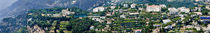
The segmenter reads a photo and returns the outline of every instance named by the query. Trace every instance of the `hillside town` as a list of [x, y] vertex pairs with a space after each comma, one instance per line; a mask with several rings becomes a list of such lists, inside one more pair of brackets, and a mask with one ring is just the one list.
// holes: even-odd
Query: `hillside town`
[[[32, 28], [28, 26], [27, 28], [29, 31], [30, 32], [35, 32], [33, 33], [39, 32], [60, 33], [58, 32], [70, 33], [74, 32], [75, 33], [81, 33], [80, 31], [86, 32], [105, 33], [145, 33], [185, 33], [210, 33], [210, 9], [209, 7], [210, 5], [206, 5], [189, 8], [182, 6], [184, 7], [169, 7], [168, 5], [162, 4], [157, 5], [151, 4], [137, 4], [134, 3], [130, 4], [126, 4], [107, 6], [100, 6], [93, 8], [91, 12], [86, 12], [79, 10], [80, 11], [70, 8], [57, 9], [49, 11], [41, 11], [37, 12], [35, 11], [31, 11], [31, 13], [28, 13], [29, 18], [28, 21], [29, 25], [30, 25], [34, 28]], [[75, 25], [80, 25], [79, 27], [75, 27]], [[59, 12], [54, 10], [60, 10]], [[41, 23], [39, 24], [34, 24], [36, 23]], [[83, 28], [79, 30], [78, 30], [79, 28]], [[36, 29], [40, 31], [33, 30]], [[42, 22], [37, 22], [37, 21], [41, 21]], [[51, 9], [46, 9], [49, 10]], [[41, 12], [43, 13], [38, 13]], [[77, 24], [80, 23], [82, 24]]]
[[[107, 0], [101, 1], [97, 0], [96, 4], [91, 4], [81, 3], [79, 3], [84, 1], [82, 0], [68, 0], [71, 2], [68, 2], [64, 3], [56, 5], [57, 6], [66, 5], [66, 6], [61, 7], [57, 7], [51, 6], [57, 3], [61, 3], [58, 1], [53, 2], [55, 3], [46, 4], [49, 6], [54, 8], [50, 8], [36, 9], [32, 9], [28, 10], [25, 12], [21, 13], [21, 15], [15, 15], [15, 17], [11, 17], [5, 18], [1, 21], [4, 21], [4, 24], [2, 24], [1, 28], [11, 28], [16, 27], [14, 31], [14, 33], [210, 33], [210, 7], [209, 2], [210, 0], [131, 0]], [[9, 29], [11, 30], [4, 29], [0, 29], [0, 33], [9, 32], [13, 29]], [[83, 0], [86, 2], [91, 3], [96, 1], [94, 0], [87, 0], [89, 1]], [[74, 5], [72, 6], [68, 5], [69, 4]], [[47, 2], [46, 0], [42, 2]], [[21, 25], [21, 27], [17, 27], [20, 25]], [[38, 6], [40, 5], [36, 5], [34, 6]], [[87, 9], [86, 11], [86, 7], [88, 7]], [[28, 4], [27, 2], [26, 5]], [[42, 6], [45, 7], [47, 6]], [[14, 9], [17, 10], [19, 9]]]
[[[103, 22], [108, 24], [108, 26], [105, 26], [109, 28], [109, 24], [126, 23], [133, 23], [135, 22], [136, 24], [141, 22], [146, 23], [145, 27], [151, 26], [149, 30], [152, 30], [152, 33], [170, 32], [175, 32], [186, 33], [201, 32], [201, 31], [205, 33], [209, 33], [210, 27], [210, 23], [209, 25], [210, 19], [210, 12], [209, 5], [207, 5], [204, 7], [196, 7], [192, 8], [180, 7], [177, 8], [173, 7], [168, 7], [168, 6], [163, 4], [157, 5], [140, 4], [122, 4], [122, 6], [118, 6], [102, 7], [97, 7], [93, 9], [93, 13], [102, 13], [100, 12], [107, 14], [105, 15], [101, 15], [98, 17], [88, 17], [94, 20], [95, 21]], [[124, 28], [127, 29], [131, 29], [132, 31], [136, 33], [137, 32], [142, 32], [140, 31], [147, 29], [145, 28], [139, 28], [141, 29], [135, 28]], [[127, 30], [124, 30], [122, 31], [127, 32]], [[117, 31], [113, 31], [111, 32], [115, 32], [117, 33]], [[121, 26], [124, 27], [129, 27], [127, 26]], [[103, 32], [104, 30], [106, 28], [102, 29]], [[206, 12], [203, 11], [208, 11]], [[106, 31], [108, 30], [105, 30], [105, 32]], [[144, 7], [145, 6], [147, 7]], [[111, 17], [113, 18], [110, 18]]]

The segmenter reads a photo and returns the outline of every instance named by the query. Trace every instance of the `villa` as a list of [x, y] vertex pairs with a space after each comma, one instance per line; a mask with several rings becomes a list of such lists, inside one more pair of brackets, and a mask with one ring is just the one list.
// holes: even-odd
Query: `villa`
[[93, 9], [93, 13], [94, 12], [104, 11], [105, 9], [105, 7], [97, 7]]
[[177, 9], [181, 12], [189, 13], [190, 11], [190, 9], [189, 8], [181, 7]]
[[149, 5], [146, 7], [146, 11], [149, 12], [160, 12], [161, 11], [161, 7], [157, 5]]
[[169, 14], [178, 14], [178, 12], [179, 10], [175, 8], [168, 8], [169, 12]]

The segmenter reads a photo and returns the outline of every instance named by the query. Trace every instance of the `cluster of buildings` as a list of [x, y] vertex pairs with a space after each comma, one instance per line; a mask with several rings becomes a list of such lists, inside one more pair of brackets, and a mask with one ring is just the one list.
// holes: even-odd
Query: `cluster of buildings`
[[[67, 9], [63, 9], [60, 13], [50, 14], [43, 14], [45, 13], [41, 14], [41, 16], [45, 16], [56, 17], [60, 17], [65, 16], [74, 15], [76, 13], [72, 11], [69, 11], [68, 7]], [[31, 13], [27, 14], [30, 15], [34, 15]]]
[[[194, 28], [199, 31], [201, 30], [205, 32], [209, 32], [209, 26], [210, 28], [209, 24], [210, 25], [209, 23], [207, 27], [204, 27], [198, 24], [198, 22], [208, 21], [208, 23], [210, 18], [208, 14], [207, 17], [202, 16], [203, 12], [202, 14], [202, 9], [203, 9], [205, 8], [198, 7], [192, 8], [194, 9], [183, 7], [168, 7], [165, 5], [164, 4], [156, 5], [140, 4], [136, 4], [132, 3], [134, 4], [122, 4], [121, 6], [115, 6], [105, 7], [99, 6], [101, 7], [97, 7], [93, 9], [93, 13], [101, 12], [103, 11], [104, 13], [105, 10], [105, 14], [105, 15], [107, 15], [102, 17], [112, 16], [116, 14], [117, 12], [119, 17], [119, 18], [130, 19], [144, 19], [148, 21], [149, 20], [154, 18], [155, 17], [145, 18], [141, 18], [137, 15], [143, 14], [145, 13], [140, 11], [146, 11], [148, 13], [155, 14], [153, 15], [157, 14], [159, 14], [155, 12], [160, 12], [161, 15], [166, 15], [161, 17], [161, 18], [164, 17], [166, 17], [166, 19], [159, 20], [163, 23], [161, 24], [156, 24], [152, 25], [159, 28], [154, 29], [153, 33], [157, 33], [160, 32], [161, 27], [162, 28], [166, 29], [166, 31], [173, 32], [174, 32], [173, 29], [179, 29], [174, 27], [177, 26], [178, 22], [180, 22], [184, 24], [187, 24], [184, 22], [189, 22], [193, 24], [194, 25], [182, 25], [185, 27], [180, 27], [180, 29], [183, 29], [178, 31], [182, 32], [180, 31], [189, 32], [194, 32], [191, 30], [186, 30], [190, 28], [191, 28], [195, 29]], [[105, 19], [97, 18], [92, 18], [93, 20], [98, 21], [100, 20], [107, 21], [108, 19], [111, 19], [111, 21], [115, 21], [115, 19], [111, 18], [106, 19], [108, 18], [103, 18]], [[134, 29], [136, 30], [132, 30], [136, 33], [138, 33], [142, 31], [142, 29]], [[191, 19], [194, 18], [195, 18], [197, 15], [199, 18], [199, 20], [197, 20]], [[173, 22], [173, 23], [163, 27], [162, 25], [165, 25], [171, 22]], [[186, 17], [190, 15], [188, 14], [193, 14], [189, 16], [192, 17], [192, 18], [188, 19], [187, 18], [189, 17]], [[174, 17], [181, 18], [175, 21], [172, 19], [175, 19], [176, 18]], [[134, 11], [128, 11], [131, 9], [136, 10]], [[206, 5], [206, 9], [209, 9], [208, 5], [207, 7]], [[141, 6], [146, 6], [146, 8], [145, 8]], [[116, 9], [116, 7], [117, 7], [120, 9]], [[122, 8], [126, 8], [127, 9], [122, 9]], [[163, 9], [166, 9], [164, 12]], [[171, 16], [171, 15], [175, 15], [176, 16]], [[153, 20], [151, 21], [155, 21], [157, 20]], [[107, 8], [112, 8], [110, 9]], [[105, 9], [107, 10], [106, 12]], [[194, 14], [191, 13], [196, 13]], [[101, 17], [103, 16], [98, 16]], [[113, 22], [108, 22], [111, 23]], [[158, 19], [157, 21], [159, 21]], [[137, 20], [136, 22], [138, 22]]]
[[[89, 18], [94, 21], [100, 22], [101, 23], [105, 23], [104, 26], [106, 27], [100, 28], [96, 28], [96, 26], [90, 26], [89, 30], [100, 31], [108, 31], [112, 30], [112, 27], [114, 27], [109, 25], [117, 25], [119, 24], [113, 24], [115, 23], [119, 23], [121, 22], [126, 23], [130, 22], [129, 23], [135, 22], [136, 24], [140, 22], [143, 22], [138, 20], [144, 20], [142, 21], [146, 23], [145, 27], [146, 26], [151, 25], [156, 28], [152, 29], [148, 29], [153, 31], [151, 32], [154, 33], [160, 33], [161, 31], [160, 32], [161, 28], [164, 32], [168, 31], [166, 32], [174, 32], [174, 30], [179, 29], [179, 30], [177, 31], [187, 33], [195, 31], [193, 30], [198, 31], [204, 31], [205, 33], [209, 33], [210, 31], [210, 15], [207, 15], [203, 16], [202, 9], [204, 9], [200, 7], [196, 7], [193, 9], [188, 8], [184, 7], [167, 7], [167, 6], [163, 4], [157, 5], [140, 4], [136, 4], [132, 3], [134, 4], [123, 4], [119, 6], [113, 6], [115, 5], [111, 6], [105, 7], [102, 6], [93, 8], [92, 10], [87, 17], [88, 18]], [[41, 14], [42, 16], [46, 16], [59, 17], [73, 15], [76, 13], [68, 10], [70, 9], [65, 9], [63, 10], [59, 13], [55, 14]], [[136, 27], [136, 29], [131, 28], [123, 28], [126, 29], [131, 29], [130, 33], [132, 32], [137, 33], [142, 33], [143, 30], [146, 30], [144, 29], [137, 29], [139, 27]], [[33, 28], [28, 27], [28, 29], [32, 30], [33, 31], [32, 29], [37, 29], [41, 32], [43, 32], [43, 30], [36, 26]], [[119, 27], [129, 27], [127, 26], [122, 26], [120, 24]], [[96, 13], [105, 13], [102, 15], [100, 15]], [[209, 9], [209, 4], [207, 7], [206, 5], [206, 9]], [[207, 24], [207, 26], [202, 26], [203, 24]], [[182, 27], [177, 28], [177, 25]], [[125, 30], [122, 32], [127, 32], [127, 30]], [[116, 32], [116, 33], [119, 31], [113, 31], [111, 32]], [[28, 21], [31, 21], [31, 19], [28, 19]], [[201, 24], [197, 23], [199, 22], [203, 23]], [[199, 20], [194, 20], [197, 18]], [[117, 22], [115, 21], [119, 21], [120, 19], [120, 22]], [[145, 17], [145, 16], [149, 16], [150, 17]], [[29, 15], [33, 15], [31, 14], [29, 13]], [[165, 11], [162, 10], [165, 9]], [[160, 15], [158, 16], [155, 15]], [[170, 1], [172, 0], [168, 0]], [[147, 7], [144, 7], [145, 6]], [[181, 14], [182, 13], [184, 14]], [[179, 23], [180, 22], [182, 23]], [[151, 24], [152, 23], [154, 24]]]
[[27, 30], [30, 32], [27, 33], [45, 33], [45, 30], [44, 30], [37, 25], [36, 25], [32, 27], [27, 26]]
[[[173, 32], [174, 29], [180, 29], [178, 28], [174, 28], [177, 26], [178, 22], [183, 22], [181, 23], [185, 24], [185, 22], [190, 22], [191, 24], [191, 21], [193, 25], [185, 25], [182, 27], [179, 28], [182, 29], [178, 31], [182, 32], [180, 31], [187, 32], [194, 32], [191, 30], [187, 30], [192, 28], [199, 31], [201, 30], [205, 32], [210, 32], [210, 24], [207, 25], [207, 27], [204, 27], [198, 24], [198, 22], [209, 22], [210, 18], [210, 16], [209, 15], [203, 16], [201, 15], [203, 14], [201, 9], [201, 7], [196, 7], [193, 9], [188, 8], [184, 7], [177, 7], [179, 8], [171, 7], [167, 7], [167, 6], [163, 4], [157, 5], [140, 4], [136, 4], [132, 3], [134, 4], [124, 4], [120, 6], [114, 6], [104, 7], [102, 6], [93, 8], [91, 13], [89, 13], [93, 15], [86, 16], [89, 18], [93, 20], [101, 23], [105, 23], [109, 25], [106, 25], [103, 29], [99, 29], [94, 26], [90, 26], [90, 29], [96, 31], [110, 31], [111, 29], [110, 24], [113, 24], [115, 20], [119, 18], [122, 19], [126, 19], [131, 20], [133, 21], [125, 21], [128, 22], [140, 22], [136, 20], [132, 20], [133, 19], [141, 19], [146, 21], [147, 25], [145, 26], [148, 26], [150, 22], [148, 21], [156, 21], [153, 23], [159, 23], [161, 24], [157, 24], [151, 25], [157, 28], [153, 29], [152, 28], [152, 33], [160, 33], [160, 29], [164, 29], [164, 31]], [[55, 14], [42, 14], [42, 16], [47, 16], [58, 17], [67, 16], [75, 14], [76, 13], [68, 10], [69, 9], [65, 9], [60, 12], [61, 13]], [[160, 14], [162, 15], [158, 17], [154, 17], [142, 18], [143, 17], [138, 15], [144, 14], [146, 13], [149, 13], [153, 15], [151, 16]], [[193, 18], [188, 19], [185, 17], [190, 15], [187, 15], [192, 13], [196, 13], [192, 15], [189, 16], [195, 18], [195, 16], [199, 16], [199, 21], [195, 20], [191, 19]], [[137, 33], [141, 33], [143, 29], [132, 29], [132, 32]], [[181, 18], [175, 21], [174, 20], [175, 17], [178, 17]], [[103, 15], [99, 15], [96, 13], [106, 13]], [[164, 19], [153, 20], [156, 18], [162, 18]], [[188, 21], [183, 21], [186, 19]], [[166, 9], [164, 12], [163, 9]], [[186, 14], [181, 14], [181, 13], [185, 13]], [[171, 16], [171, 15], [175, 15], [176, 16]], [[118, 32], [116, 31], [111, 31], [114, 32]], [[208, 7], [205, 8], [208, 9]], [[127, 30], [123, 31], [126, 32], [126, 31]], [[142, 7], [145, 6], [147, 7]], [[122, 9], [125, 8], [127, 9]], [[31, 15], [33, 14], [28, 14]], [[162, 26], [165, 25], [167, 26]], [[143, 12], [144, 11], [146, 12]], [[166, 18], [163, 18], [164, 17]], [[169, 24], [170, 23], [172, 24]]]
[[178, 14], [180, 12], [189, 13], [190, 11], [190, 9], [185, 7], [176, 8], [172, 7], [174, 8], [168, 8], [169, 12], [169, 14]]

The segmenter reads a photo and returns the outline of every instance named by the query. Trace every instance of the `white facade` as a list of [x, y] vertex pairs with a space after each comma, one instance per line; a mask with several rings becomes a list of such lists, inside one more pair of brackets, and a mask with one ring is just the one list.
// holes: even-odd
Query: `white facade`
[[91, 19], [97, 21], [101, 23], [105, 21], [98, 18], [93, 18]]
[[136, 4], [131, 4], [131, 8], [135, 8], [136, 6]]
[[92, 26], [91, 25], [90, 30], [94, 30], [94, 26]]
[[162, 21], [164, 22], [162, 23], [167, 24], [168, 22], [172, 22], [171, 21], [170, 19], [166, 19]]
[[64, 9], [66, 10], [62, 10], [62, 12], [61, 12], [63, 16], [69, 15], [70, 13], [71, 12], [67, 10], [69, 9]]
[[104, 16], [99, 17], [102, 19], [103, 19], [107, 18]]
[[109, 13], [107, 13], [106, 16], [113, 16]]
[[128, 13], [131, 15], [135, 15], [140, 13], [136, 12], [134, 13]]
[[193, 12], [196, 13], [198, 15], [202, 15], [202, 12]]
[[94, 12], [104, 11], [106, 9], [103, 7], [97, 7], [93, 9], [93, 13]]
[[156, 5], [148, 5], [146, 9], [147, 12], [153, 12], [151, 11], [156, 12], [157, 12], [161, 11], [161, 7]]
[[186, 28], [193, 28], [195, 26], [191, 25], [187, 25], [187, 26], [184, 27]]
[[72, 4], [74, 4], [78, 1], [72, 1]]
[[163, 4], [158, 5], [162, 8], [166, 8], [166, 6], [167, 5]]
[[189, 13], [190, 11], [190, 9], [189, 8], [181, 7], [179, 8], [178, 8], [180, 12], [182, 12]]
[[67, 9], [63, 10], [62, 10], [61, 14], [62, 12], [62, 16], [66, 16], [71, 14], [75, 14], [75, 12], [71, 12]]
[[129, 7], [129, 5], [127, 4], [123, 4], [123, 7]]
[[114, 9], [115, 9], [116, 6], [112, 6], [109, 8]]
[[32, 21], [32, 18], [28, 18], [30, 19], [27, 19], [27, 21]]
[[120, 15], [120, 18], [126, 18], [126, 16], [124, 15]]
[[175, 8], [168, 8], [169, 12], [169, 14], [177, 14], [179, 10]]

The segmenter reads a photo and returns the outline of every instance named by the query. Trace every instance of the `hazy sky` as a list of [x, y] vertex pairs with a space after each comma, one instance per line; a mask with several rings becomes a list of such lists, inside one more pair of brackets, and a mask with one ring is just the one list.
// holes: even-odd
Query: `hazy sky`
[[17, 1], [18, 0], [0, 0], [0, 10], [5, 8], [9, 6], [13, 3]]

